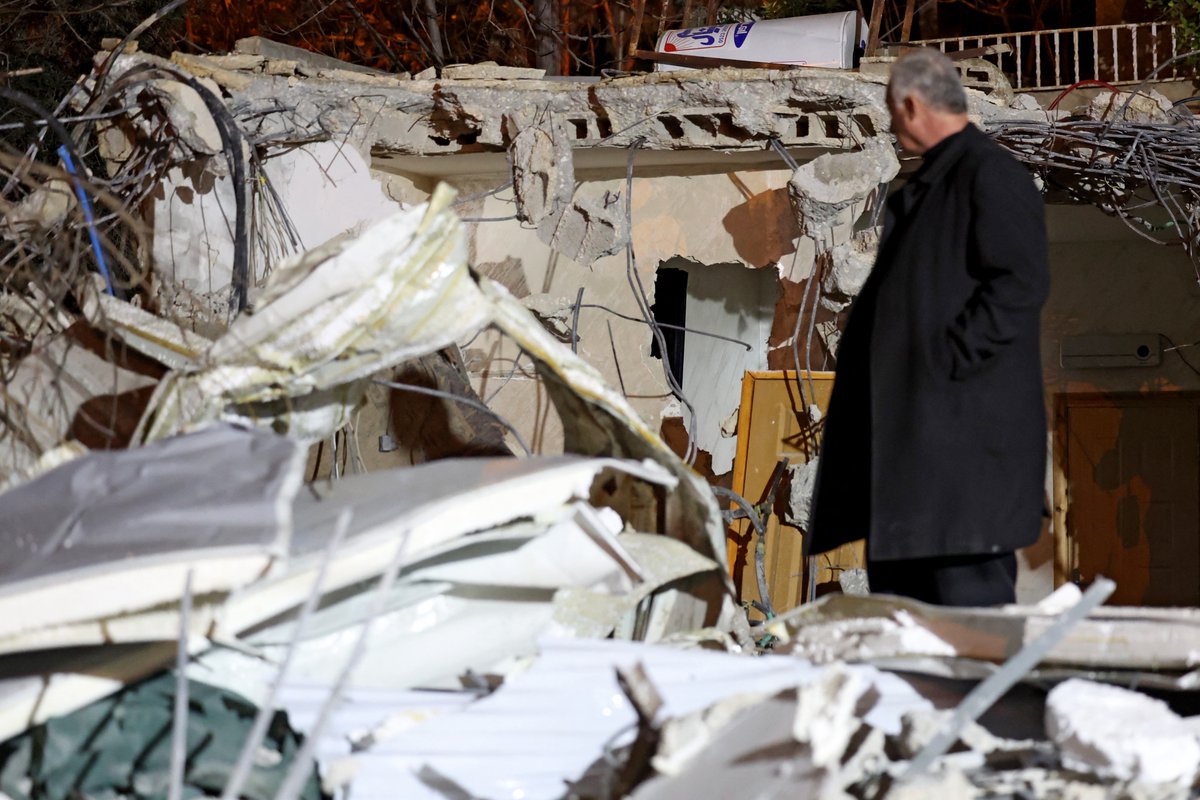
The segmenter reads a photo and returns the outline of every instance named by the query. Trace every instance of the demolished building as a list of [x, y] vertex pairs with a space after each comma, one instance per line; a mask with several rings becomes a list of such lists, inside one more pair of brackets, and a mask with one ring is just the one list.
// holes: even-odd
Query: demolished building
[[[475, 64], [409, 77], [338, 68], [258, 39], [223, 57], [120, 55], [113, 60], [113, 101], [143, 103], [140, 117], [97, 124], [100, 152], [118, 176], [145, 166], [147, 137], [160, 124], [174, 132], [168, 169], [143, 190], [154, 302], [186, 330], [212, 338], [241, 305], [280, 261], [426, 201], [439, 183], [458, 190], [453, 208], [466, 224], [468, 259], [475, 273], [499, 283], [624, 395], [641, 418], [711, 480], [760, 501], [779, 456], [754, 464], [745, 373], [792, 370], [806, 378], [780, 396], [795, 429], [764, 434], [791, 443], [763, 445], [791, 455], [789, 484], [802, 487], [819, 436], [820, 406], [834, 362], [840, 321], [871, 265], [882, 197], [902, 167], [892, 154], [883, 99], [887, 60], [865, 63], [861, 70], [723, 70], [661, 73], [591, 81], [544, 80], [534, 71]], [[995, 64], [970, 58], [961, 62], [973, 118], [1037, 170], [1047, 188], [1053, 288], [1045, 316], [1044, 371], [1058, 426], [1048, 446], [1054, 524], [1021, 566], [1021, 598], [1035, 601], [1063, 582], [1135, 568], [1120, 581], [1123, 602], [1194, 604], [1200, 570], [1188, 530], [1196, 475], [1151, 475], [1134, 464], [1091, 479], [1085, 466], [1120, 450], [1164, 446], [1184, 453], [1195, 444], [1183, 429], [1198, 377], [1184, 347], [1194, 341], [1195, 246], [1169, 249], [1146, 239], [1188, 244], [1195, 237], [1194, 205], [1138, 218], [1164, 159], [1195, 150], [1194, 122], [1146, 85], [1139, 95], [1068, 95], [1047, 112], [1033, 95], [1016, 95]], [[459, 339], [454, 370], [436, 360], [408, 366], [408, 380], [444, 390], [466, 382], [539, 453], [563, 451], [563, 421], [520, 343], [490, 331]], [[375, 387], [353, 430], [369, 443], [359, 451], [371, 466], [415, 462], [476, 447], [504, 450], [503, 428], [471, 409]], [[771, 526], [774, 605], [787, 608], [858, 561], [849, 551], [793, 589], [806, 494], [797, 495], [783, 527]], [[1096, 152], [1096, 135], [1107, 137], [1122, 173], [1076, 171], [1069, 152]], [[1176, 423], [1143, 420], [1145, 403], [1170, 404]], [[413, 414], [424, 421], [421, 434], [396, 435], [395, 420]], [[731, 548], [732, 561], [751, 562], [748, 527]], [[1115, 537], [1142, 555], [1132, 563], [1104, 544]], [[1189, 84], [1177, 81], [1157, 88], [1186, 96]], [[339, 426], [330, 418], [318, 424], [325, 437]], [[121, 391], [148, 386], [130, 376]]]
[[[5, 454], [13, 553], [31, 547], [27, 527], [59, 531], [53, 545], [4, 578], [15, 613], [3, 637], [9, 665], [4, 737], [47, 723], [166, 667], [183, 652], [177, 675], [217, 685], [268, 711], [284, 707], [318, 759], [325, 790], [386, 795], [402, 775], [409, 796], [695, 796], [728, 744], [753, 728], [775, 755], [755, 775], [765, 790], [876, 797], [946, 722], [920, 715], [962, 699], [945, 686], [982, 676], [1039, 637], [1058, 609], [1026, 609], [993, 619], [924, 623], [920, 607], [846, 612], [837, 597], [751, 633], [738, 600], [774, 615], [859, 565], [851, 548], [817, 571], [794, 558], [841, 319], [871, 265], [881, 199], [903, 169], [886, 134], [886, 59], [853, 71], [718, 70], [565, 82], [492, 65], [463, 65], [413, 77], [370, 73], [254, 41], [223, 57], [102, 52], [92, 82], [72, 100], [110, 179], [90, 196], [56, 173], [33, 177], [3, 223], [15, 277], [5, 284]], [[1107, 97], [1088, 112], [1046, 111], [985, 62], [964, 61], [972, 117], [1038, 168], [1055, 203], [1049, 209], [1055, 287], [1046, 320], [1046, 383], [1060, 405], [1047, 490], [1061, 513], [1022, 567], [1022, 600], [1042, 600], [1055, 585], [1114, 574], [1127, 604], [1190, 604], [1200, 567], [1187, 459], [1156, 455], [1187, 451], [1199, 381], [1177, 347], [1197, 338], [1191, 251], [1164, 251], [1080, 200], [1095, 201], [1141, 225], [1131, 177], [1062, 181], [1079, 136], [1115, 140], [1137, 125], [1177, 136], [1155, 151], [1145, 131], [1110, 160], [1127, 167], [1197, 141], [1196, 122], [1140, 95]], [[1146, 781], [1184, 797], [1196, 779], [1182, 694], [1195, 688], [1194, 614], [1138, 611], [1139, 617], [1094, 620], [1092, 652], [1063, 648], [1031, 680], [1041, 687], [1084, 674], [1129, 686], [1153, 673], [1180, 712], [1158, 708], [1182, 766], [1172, 773], [1141, 752], [1113, 754], [1082, 781], [1090, 756], [1068, 702], [1034, 725], [993, 735], [959, 726], [957, 748], [921, 792], [1080, 790]], [[550, 717], [564, 700], [556, 691], [590, 659], [599, 703], [547, 757], [544, 722], [519, 701], [535, 695]], [[736, 652], [756, 650], [764, 635], [795, 655], [755, 666], [747, 659], [586, 641], [586, 637], [695, 642]], [[151, 510], [159, 497], [180, 538], [132, 553], [121, 506]], [[77, 238], [99, 229], [99, 242], [50, 279], [36, 270], [66, 226]], [[145, 594], [113, 605], [55, 599], [72, 581], [101, 597], [105, 580], [144, 581]], [[708, 482], [748, 497], [761, 533], [727, 528]], [[205, 494], [204, 474], [220, 473], [230, 450], [254, 453], [249, 474], [222, 474], [242, 498]], [[1135, 624], [1147, 625], [1160, 663], [1107, 649]], [[494, 713], [492, 737], [523, 731], [480, 772], [489, 744], [463, 736]], [[1087, 518], [1080, 488], [1069, 528], [1064, 496], [1090, 466], [1097, 497]], [[258, 520], [240, 534], [202, 511], [226, 503]], [[721, 673], [734, 684], [681, 700], [671, 688]], [[1107, 503], [1117, 505], [1121, 552], [1096, 531]], [[47, 493], [63, 499], [59, 520], [39, 518]], [[895, 673], [933, 673], [919, 691]], [[1138, 415], [1149, 404], [1172, 406], [1167, 418]], [[755, 418], [777, 425], [752, 442]], [[44, 660], [68, 646], [77, 660]], [[101, 279], [89, 267], [111, 255]]]

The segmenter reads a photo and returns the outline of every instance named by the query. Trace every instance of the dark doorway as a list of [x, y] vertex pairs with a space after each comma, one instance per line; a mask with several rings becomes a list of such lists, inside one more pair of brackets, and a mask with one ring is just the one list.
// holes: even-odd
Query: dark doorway
[[[679, 386], [683, 385], [683, 376], [685, 331], [679, 329], [686, 325], [688, 273], [682, 269], [662, 267], [657, 270], [655, 285], [655, 301], [650, 307], [654, 320], [662, 325], [678, 326], [661, 328], [662, 336], [671, 373]], [[657, 337], [652, 338], [651, 355], [657, 358], [664, 358]]]

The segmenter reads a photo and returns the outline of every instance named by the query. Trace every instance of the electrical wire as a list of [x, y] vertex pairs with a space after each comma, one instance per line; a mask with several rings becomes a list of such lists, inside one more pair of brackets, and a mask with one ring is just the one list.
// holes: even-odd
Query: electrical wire
[[1165, 352], [1174, 352], [1179, 359], [1187, 368], [1198, 376], [1200, 376], [1200, 368], [1195, 365], [1180, 352], [1184, 348], [1194, 346], [1200, 343], [1200, 341], [1189, 344], [1181, 345], [1176, 345], [1169, 336], [1163, 334], [1159, 334], [1162, 339], [1170, 346], [1164, 349]]
[[[724, 341], [742, 346], [748, 352], [753, 350], [753, 345], [737, 338], [689, 327], [667, 323], [657, 322], [658, 327], [665, 329], [675, 330]], [[602, 304], [588, 303], [580, 304], [577, 308], [590, 308], [602, 310], [621, 319], [641, 324], [647, 324], [645, 320], [622, 313]]]
[[633, 244], [632, 201], [634, 160], [637, 151], [645, 141], [644, 137], [639, 137], [629, 144], [626, 177], [625, 217], [627, 235], [626, 252], [626, 276], [636, 302], [645, 322], [651, 329], [659, 348], [665, 380], [672, 394], [684, 405], [688, 412], [688, 443], [683, 460], [690, 466], [694, 464], [698, 452], [695, 410], [673, 373], [662, 327], [652, 314], [649, 299], [638, 272]]

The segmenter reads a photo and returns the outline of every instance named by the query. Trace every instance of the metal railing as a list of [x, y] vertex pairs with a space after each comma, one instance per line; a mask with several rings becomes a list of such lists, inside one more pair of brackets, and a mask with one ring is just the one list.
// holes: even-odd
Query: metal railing
[[[959, 37], [913, 41], [912, 45], [937, 47], [947, 53], [979, 49], [985, 52], [979, 56], [996, 64], [1012, 81], [1014, 88], [1024, 90], [1061, 89], [1086, 80], [1096, 80], [1116, 85], [1138, 83], [1180, 52], [1175, 26], [1167, 23], [1153, 22]], [[1195, 78], [1195, 70], [1176, 62], [1154, 77], [1160, 81]]]

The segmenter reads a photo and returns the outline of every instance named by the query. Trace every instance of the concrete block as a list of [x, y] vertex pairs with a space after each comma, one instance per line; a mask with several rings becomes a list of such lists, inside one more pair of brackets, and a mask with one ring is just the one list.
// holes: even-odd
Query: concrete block
[[1134, 780], [1145, 783], [1191, 785], [1200, 766], [1200, 743], [1191, 727], [1162, 701], [1134, 691], [1079, 679], [1071, 679], [1055, 687], [1047, 696], [1045, 716], [1047, 735], [1060, 748], [1064, 765], [1069, 768], [1117, 780]]

